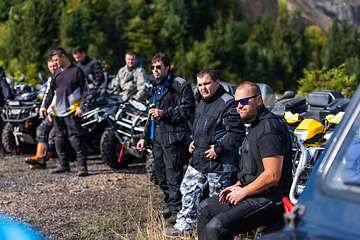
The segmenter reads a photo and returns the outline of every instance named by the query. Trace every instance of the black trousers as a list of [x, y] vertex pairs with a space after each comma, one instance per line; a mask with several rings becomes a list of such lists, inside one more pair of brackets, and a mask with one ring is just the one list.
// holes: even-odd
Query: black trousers
[[37, 128], [36, 131], [36, 139], [38, 143], [48, 143], [48, 151], [52, 151], [51, 152], [55, 151], [55, 131], [53, 128], [53, 122], [50, 122], [46, 116], [45, 118]]
[[85, 140], [83, 136], [83, 130], [81, 126], [82, 121], [80, 117], [76, 117], [74, 114], [70, 114], [70, 115], [63, 117], [54, 116], [53, 119], [55, 134], [56, 135], [55, 139], [55, 143], [56, 149], [59, 159], [59, 164], [63, 166], [69, 166], [69, 151], [70, 153], [68, 142], [69, 141], [72, 147], [76, 152], [77, 156], [78, 166], [87, 166], [87, 149]]
[[184, 147], [179, 145], [172, 145], [168, 147], [161, 146], [159, 143], [154, 140], [153, 145], [152, 152], [154, 157], [155, 165], [156, 178], [161, 189], [165, 195], [164, 199], [167, 206], [174, 212], [178, 212], [181, 208], [181, 197], [180, 186], [182, 179], [182, 169], [183, 171], [182, 161], [186, 154]]
[[260, 226], [267, 226], [281, 218], [284, 211], [284, 208], [281, 200], [284, 195], [273, 196], [263, 195], [258, 196], [252, 196], [243, 200], [236, 205], [233, 205], [229, 203], [223, 204], [219, 202], [219, 196], [216, 196], [206, 199], [199, 204], [198, 211], [198, 222], [197, 226], [198, 230], [198, 240], [232, 239], [241, 233], [245, 233]]

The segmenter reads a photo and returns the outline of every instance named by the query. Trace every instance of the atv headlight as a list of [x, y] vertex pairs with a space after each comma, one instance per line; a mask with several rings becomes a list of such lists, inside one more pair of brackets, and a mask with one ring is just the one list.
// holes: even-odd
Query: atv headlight
[[295, 130], [295, 134], [298, 139], [302, 142], [303, 142], [307, 139], [308, 131], [306, 130]]
[[8, 104], [10, 105], [8, 106], [19, 106], [20, 104], [20, 102], [19, 101], [11, 100], [10, 100]]
[[15, 115], [17, 115], [21, 113], [21, 109], [11, 109], [10, 112], [10, 114]]

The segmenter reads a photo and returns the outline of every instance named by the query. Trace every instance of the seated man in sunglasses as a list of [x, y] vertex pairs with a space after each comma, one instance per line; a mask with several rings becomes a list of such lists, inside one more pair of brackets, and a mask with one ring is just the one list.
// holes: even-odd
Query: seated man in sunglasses
[[286, 126], [282, 121], [279, 116], [273, 114], [264, 107], [263, 101], [259, 87], [255, 83], [247, 82], [243, 82], [237, 87], [234, 104], [237, 106], [237, 111], [242, 118], [242, 122], [251, 124], [250, 130], [242, 144], [240, 171], [237, 176], [238, 182], [234, 185], [223, 190], [219, 196], [208, 198], [199, 204], [198, 211], [198, 239], [201, 240], [205, 239], [209, 240], [214, 239], [231, 239], [238, 234], [247, 232], [260, 226], [268, 225], [281, 218], [284, 211], [282, 200], [283, 197], [288, 196], [292, 180], [291, 161], [292, 152], [290, 135]]
[[173, 236], [192, 234], [196, 224], [196, 210], [205, 187], [209, 184], [209, 196], [219, 195], [221, 191], [230, 185], [233, 173], [238, 172], [239, 150], [241, 143], [245, 136], [245, 127], [241, 122], [240, 118], [233, 103], [234, 99], [230, 94], [225, 91], [218, 78], [217, 74], [213, 69], [205, 68], [200, 71], [197, 75], [197, 82], [199, 91], [202, 97], [197, 108], [195, 115], [193, 140], [189, 147], [189, 151], [192, 155], [180, 188], [182, 195], [182, 209], [178, 214], [174, 228], [167, 228], [163, 230], [166, 235]]
[[142, 66], [143, 62], [139, 59], [137, 57], [136, 53], [132, 51], [128, 51], [125, 55], [125, 59], [126, 65], [119, 70], [116, 76], [115, 82], [115, 86], [119, 86], [123, 90], [121, 93], [121, 99], [125, 102], [134, 99], [138, 101], [147, 100], [147, 95], [146, 82], [150, 81], [146, 70]]

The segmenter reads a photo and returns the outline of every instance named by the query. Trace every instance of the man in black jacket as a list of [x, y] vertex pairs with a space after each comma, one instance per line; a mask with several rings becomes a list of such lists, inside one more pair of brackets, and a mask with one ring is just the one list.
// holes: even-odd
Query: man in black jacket
[[87, 77], [89, 89], [91, 89], [95, 87], [95, 86], [100, 87], [101, 85], [104, 81], [104, 76], [101, 64], [100, 63], [97, 59], [95, 59], [88, 57], [80, 46], [78, 46], [72, 49], [72, 53], [74, 58], [77, 63], [77, 66], [81, 68], [84, 72], [86, 77]]
[[174, 228], [167, 228], [163, 230], [165, 234], [171, 236], [175, 236], [183, 234], [192, 234], [196, 225], [196, 210], [205, 187], [209, 184], [209, 196], [219, 195], [221, 191], [230, 185], [232, 174], [238, 171], [238, 164], [239, 158], [238, 151], [242, 141], [245, 136], [245, 126], [240, 123], [241, 119], [233, 104], [234, 98], [228, 93], [224, 89], [219, 80], [216, 72], [212, 69], [207, 68], [201, 70], [197, 75], [197, 83], [199, 91], [202, 96], [195, 114], [194, 129], [194, 140], [189, 147], [189, 152], [193, 154], [181, 185], [182, 201], [182, 209], [178, 214]]
[[12, 91], [7, 81], [6, 80], [6, 76], [5, 72], [1, 66], [0, 67], [0, 88], [1, 86], [0, 95], [0, 106], [3, 106], [6, 100], [8, 102], [9, 100], [14, 99], [14, 91]]
[[234, 185], [223, 190], [219, 196], [208, 198], [199, 204], [198, 213], [198, 240], [227, 239], [233, 239], [233, 236], [255, 229], [260, 226], [268, 225], [282, 217], [284, 210], [282, 202], [283, 197], [288, 196], [292, 180], [292, 170], [291, 163], [292, 151], [291, 147], [292, 145], [290, 135], [286, 125], [282, 121], [279, 116], [273, 114], [265, 108], [262, 99], [260, 90], [256, 83], [244, 82], [237, 87], [234, 103], [241, 118], [244, 123], [250, 123], [251, 127], [242, 145], [241, 158], [241, 169], [237, 176], [238, 182]]
[[60, 47], [56, 47], [51, 51], [50, 55], [53, 61], [56, 62], [59, 67], [54, 72], [50, 86], [45, 94], [43, 102], [39, 111], [40, 117], [44, 118], [46, 114], [46, 111], [52, 101], [56, 90], [56, 100], [54, 104], [53, 116], [54, 116], [53, 120], [56, 137], [55, 142], [56, 149], [59, 159], [59, 166], [55, 169], [51, 170], [52, 173], [70, 172], [69, 159], [69, 148], [66, 137], [77, 154], [78, 168], [77, 176], [84, 176], [88, 175], [87, 166], [87, 150], [85, 141], [83, 135], [83, 131], [81, 125], [81, 118], [88, 105], [88, 85], [83, 71], [78, 67], [70, 62], [64, 49]]
[[137, 149], [141, 150], [145, 150], [145, 145], [152, 142], [152, 151], [155, 162], [155, 170], [158, 183], [165, 195], [165, 202], [168, 208], [162, 214], [175, 220], [177, 212], [181, 209], [181, 199], [180, 186], [182, 179], [182, 159], [186, 154], [186, 150], [190, 142], [190, 131], [188, 125], [188, 121], [194, 119], [195, 105], [193, 93], [190, 84], [185, 80], [179, 77], [175, 77], [170, 70], [171, 60], [166, 54], [160, 53], [154, 56], [151, 62], [151, 69], [156, 80], [151, 91], [149, 117], [143, 135], [137, 144]]

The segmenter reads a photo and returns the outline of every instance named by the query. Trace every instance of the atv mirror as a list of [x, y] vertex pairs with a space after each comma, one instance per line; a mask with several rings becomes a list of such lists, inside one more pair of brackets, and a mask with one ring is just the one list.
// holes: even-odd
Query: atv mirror
[[43, 77], [41, 73], [39, 71], [38, 76], [38, 78], [44, 83]]
[[35, 88], [36, 91], [40, 91], [42, 89], [43, 85], [41, 84], [37, 84], [36, 83]]
[[21, 82], [24, 82], [25, 81], [24, 77], [19, 77], [19, 78], [16, 85], [17, 85]]
[[285, 91], [285, 92], [281, 98], [279, 100], [287, 99], [292, 98], [296, 97], [295, 96], [295, 92], [293, 91]]

